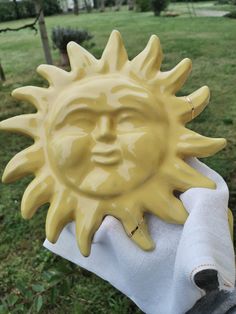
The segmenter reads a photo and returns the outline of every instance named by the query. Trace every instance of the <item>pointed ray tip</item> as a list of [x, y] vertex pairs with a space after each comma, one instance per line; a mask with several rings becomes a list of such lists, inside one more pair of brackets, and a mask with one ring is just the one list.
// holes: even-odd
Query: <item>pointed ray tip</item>
[[42, 64], [40, 65], [36, 68], [36, 70], [39, 74], [40, 73], [46, 69], [44, 68], [48, 65], [44, 64]]
[[116, 37], [121, 38], [121, 33], [117, 30], [115, 29], [114, 31], [113, 29], [110, 35], [110, 37]]
[[52, 71], [52, 69], [54, 69], [58, 71], [61, 71], [59, 70], [63, 71], [63, 70], [53, 65], [46, 64], [43, 64], [39, 65], [36, 69], [37, 73], [44, 77], [44, 78], [48, 76], [48, 73]]
[[132, 239], [144, 250], [147, 251], [151, 251], [155, 249], [155, 244], [154, 242], [149, 235], [138, 235], [138, 233], [134, 234], [134, 235]]
[[22, 217], [26, 220], [28, 220], [32, 218], [35, 212], [30, 208], [29, 208], [27, 203], [26, 203], [24, 199], [25, 195], [24, 193], [21, 203], [21, 213]]
[[76, 235], [76, 239], [77, 245], [78, 246], [81, 253], [84, 257], [88, 257], [90, 255], [91, 251], [91, 242], [88, 243], [85, 239], [78, 235]]
[[114, 40], [118, 42], [121, 42], [122, 44], [123, 40], [121, 34], [118, 30], [113, 30], [110, 35], [108, 42], [108, 44], [112, 41]]
[[[8, 119], [1, 121], [0, 124], [0, 130], [4, 130], [8, 131], [9, 129], [8, 122], [7, 124], [8, 120]], [[9, 119], [11, 119], [10, 117]]]
[[217, 140], [219, 147], [220, 150], [226, 147], [227, 145], [227, 140], [224, 138], [218, 138]]
[[198, 89], [188, 96], [191, 98], [192, 96], [193, 102], [195, 99], [196, 103], [199, 103], [199, 105], [204, 105], [206, 106], [210, 99], [210, 90], [208, 86], [202, 86], [202, 87]]
[[11, 96], [17, 99], [21, 99], [22, 96], [26, 96], [28, 93], [28, 92], [32, 86], [23, 86], [25, 87], [20, 87], [15, 89], [11, 92]]
[[192, 62], [191, 59], [187, 58], [184, 58], [180, 63], [184, 65], [185, 65], [186, 68], [190, 68], [191, 70], [192, 66]]
[[154, 249], [155, 249], [155, 244], [150, 235], [145, 225], [144, 229], [142, 226], [135, 232], [134, 232], [131, 239], [137, 243], [142, 249], [146, 251], [150, 251]]
[[59, 236], [59, 232], [56, 236], [55, 234], [56, 233], [51, 230], [52, 227], [48, 227], [46, 224], [46, 237], [49, 242], [53, 244], [56, 243]]
[[6, 169], [5, 169], [2, 175], [2, 183], [7, 184], [5, 183], [9, 183], [10, 182], [6, 179], [8, 179], [7, 176]]
[[28, 220], [32, 218], [33, 214], [25, 211], [24, 212], [21, 208], [21, 217], [22, 215], [23, 219]]
[[7, 165], [2, 175], [2, 183], [7, 184], [15, 181], [16, 180], [18, 179], [13, 177], [12, 178], [11, 171], [9, 173], [9, 168]]
[[82, 47], [80, 45], [73, 41], [70, 41], [67, 45], [67, 51], [69, 51], [74, 49], [78, 47]]
[[48, 66], [49, 67], [51, 66], [46, 64], [42, 64], [40, 65], [36, 68], [36, 72], [42, 76], [45, 77], [45, 73], [47, 75]]
[[91, 250], [91, 249], [89, 246], [88, 248], [82, 247], [84, 248], [80, 248], [81, 254], [85, 257], [89, 257]]
[[11, 93], [11, 96], [15, 98], [17, 98], [18, 95], [19, 97], [20, 92], [20, 88], [16, 88], [18, 89], [14, 89]]
[[174, 69], [170, 71], [174, 73], [175, 73], [177, 69], [181, 71], [183, 73], [181, 74], [189, 75], [189, 74], [192, 69], [192, 63], [191, 59], [187, 58], [184, 59], [178, 63]]
[[155, 44], [160, 45], [160, 41], [159, 37], [154, 34], [153, 35], [152, 34], [149, 40], [149, 41], [151, 44]]
[[210, 96], [210, 90], [208, 86], [204, 85], [201, 89], [203, 93], [208, 94], [210, 98]]
[[3, 126], [3, 122], [4, 121], [0, 122], [0, 130], [4, 130]]
[[[216, 189], [217, 185], [216, 184], [213, 180], [206, 176], [200, 173], [200, 179], [201, 177], [199, 187], [201, 188]], [[197, 172], [199, 173], [198, 170]], [[198, 186], [193, 186], [196, 187]]]

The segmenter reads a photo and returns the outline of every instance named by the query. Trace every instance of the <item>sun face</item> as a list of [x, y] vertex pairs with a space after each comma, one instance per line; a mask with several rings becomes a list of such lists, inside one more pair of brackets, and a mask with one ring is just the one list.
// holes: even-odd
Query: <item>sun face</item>
[[[155, 108], [151, 104], [156, 101], [152, 94], [144, 88], [118, 75], [114, 76], [109, 75], [97, 81], [92, 80], [74, 86], [64, 91], [59, 107], [53, 112], [47, 137], [49, 141], [48, 149], [50, 162], [56, 166], [58, 176], [76, 191], [92, 197], [113, 197], [137, 188], [156, 174], [164, 154], [165, 148], [164, 133], [166, 129], [167, 118], [159, 107]], [[158, 144], [162, 149], [152, 149]]]
[[55, 242], [66, 224], [75, 220], [77, 239], [81, 253], [85, 256], [89, 255], [93, 236], [107, 214], [119, 219], [129, 237], [145, 250], [153, 249], [154, 245], [145, 222], [144, 212], [150, 212], [170, 223], [185, 223], [187, 214], [180, 200], [174, 195], [174, 191], [183, 192], [192, 187], [201, 187], [214, 188], [214, 183], [186, 164], [184, 159], [191, 156], [205, 157], [213, 154], [225, 146], [225, 140], [207, 138], [185, 128], [185, 123], [189, 122], [201, 112], [209, 101], [209, 89], [204, 87], [185, 97], [176, 97], [175, 94], [184, 83], [191, 69], [191, 60], [185, 59], [172, 70], [168, 72], [160, 72], [162, 56], [159, 40], [156, 36], [152, 36], [146, 48], [133, 60], [129, 61], [120, 35], [117, 31], [113, 31], [101, 59], [97, 60], [79, 45], [71, 43], [67, 46], [72, 71], [67, 72], [53, 66], [43, 65], [38, 68], [38, 72], [49, 81], [49, 88], [27, 87], [19, 88], [13, 92], [13, 97], [30, 101], [38, 109], [37, 113], [19, 116], [0, 122], [0, 129], [19, 132], [34, 138], [35, 142], [32, 146], [17, 154], [8, 164], [3, 175], [3, 182], [10, 182], [31, 173], [35, 173], [35, 178], [28, 186], [23, 197], [21, 207], [23, 218], [31, 218], [37, 209], [45, 203], [50, 203], [46, 221], [46, 235], [49, 241]]

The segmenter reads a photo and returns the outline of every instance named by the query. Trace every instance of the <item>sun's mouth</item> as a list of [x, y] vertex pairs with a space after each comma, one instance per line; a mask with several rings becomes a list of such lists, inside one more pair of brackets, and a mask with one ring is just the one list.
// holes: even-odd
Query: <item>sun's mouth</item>
[[108, 148], [102, 147], [104, 148], [94, 148], [92, 151], [92, 156], [91, 161], [102, 165], [113, 165], [119, 163], [119, 162], [121, 159], [121, 154], [119, 150], [115, 148]]

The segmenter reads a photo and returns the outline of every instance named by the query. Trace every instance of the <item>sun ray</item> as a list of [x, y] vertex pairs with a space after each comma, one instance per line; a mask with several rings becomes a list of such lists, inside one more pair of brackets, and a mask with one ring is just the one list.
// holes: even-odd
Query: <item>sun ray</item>
[[111, 34], [106, 46], [102, 55], [101, 60], [104, 64], [104, 69], [110, 73], [113, 72], [120, 71], [128, 61], [128, 58], [126, 50], [124, 46], [122, 38], [119, 32], [114, 30]]
[[162, 52], [159, 39], [157, 36], [153, 35], [150, 39], [145, 49], [137, 56], [131, 61], [131, 67], [136, 74], [137, 72], [139, 76], [141, 75], [145, 79], [152, 79], [155, 75], [156, 77], [157, 73], [160, 69], [161, 64], [162, 60]]
[[74, 42], [70, 42], [67, 46], [68, 56], [69, 56], [70, 64], [72, 71], [78, 73], [82, 70], [85, 72], [89, 72], [90, 68], [96, 66], [98, 62], [98, 61], [95, 57], [82, 47]]
[[17, 116], [1, 121], [0, 124], [0, 130], [4, 130], [12, 132], [20, 133], [24, 135], [26, 135], [33, 138], [37, 138], [39, 136], [38, 131], [39, 118], [38, 114], [27, 114], [23, 115]]
[[43, 64], [39, 66], [38, 65], [37, 71], [39, 74], [49, 82], [50, 86], [58, 87], [59, 88], [60, 86], [64, 86], [67, 81], [70, 82], [71, 82], [71, 73], [69, 72], [67, 72], [57, 67], [52, 65]]
[[44, 162], [44, 157], [43, 150], [41, 146], [42, 145], [39, 145], [35, 144], [31, 146], [22, 151], [17, 154], [10, 160], [5, 169], [2, 178], [3, 183], [9, 183], [17, 180], [29, 174], [34, 173], [43, 166]]
[[[144, 250], [149, 251], [153, 250], [155, 248], [155, 244], [150, 235], [146, 221], [144, 217], [143, 216], [141, 223], [140, 221], [139, 225], [134, 228], [131, 232], [131, 238], [140, 248]], [[126, 228], [126, 222], [123, 222], [123, 225], [126, 230], [127, 226]]]
[[[104, 215], [98, 211], [97, 210], [93, 211], [86, 212], [78, 208], [75, 213], [76, 229], [76, 236], [77, 242], [81, 252], [84, 256], [89, 256], [90, 254], [92, 238], [93, 238], [94, 234], [100, 226], [102, 222]], [[80, 204], [77, 205], [80, 206]]]
[[178, 149], [178, 152], [179, 156], [186, 157], [208, 157], [216, 153], [222, 149], [226, 146], [226, 140], [222, 138], [211, 138], [203, 136], [197, 133], [184, 128], [180, 137], [177, 145]]
[[[180, 111], [181, 109], [180, 117], [181, 115], [181, 120], [185, 123], [189, 122], [199, 115], [205, 108], [207, 105], [209, 101], [210, 97], [210, 92], [208, 87], [207, 86], [203, 86], [189, 95], [187, 96], [191, 103], [189, 103], [186, 97], [181, 97], [180, 98], [183, 102], [184, 106], [181, 106]], [[192, 116], [190, 109], [190, 107], [194, 107], [194, 115]]]
[[[162, 182], [162, 189], [158, 189], [158, 186], [154, 180], [148, 187], [149, 191], [148, 192], [149, 198], [144, 198], [144, 205], [145, 211], [149, 212], [157, 216], [161, 219], [169, 223], [173, 223], [182, 224], [186, 221], [188, 214], [181, 201], [174, 196], [172, 190], [167, 186], [164, 187], [164, 182], [160, 177], [160, 182]], [[169, 208], [169, 210], [167, 211], [160, 210], [164, 208]], [[163, 194], [163, 187], [166, 190]]]
[[44, 111], [45, 109], [45, 103], [44, 99], [47, 95], [47, 89], [39, 87], [31, 86], [25, 86], [27, 87], [23, 87], [15, 89], [12, 93], [12, 96], [17, 99], [20, 100], [27, 101], [34, 105], [35, 108], [40, 111]]
[[167, 174], [173, 187], [173, 190], [177, 190], [181, 192], [183, 192], [191, 188], [198, 187], [203, 187], [211, 189], [215, 189], [216, 188], [216, 184], [211, 180], [190, 166], [185, 162], [183, 160], [179, 159], [176, 158], [176, 160], [173, 165], [174, 166], [170, 167], [167, 171]]
[[68, 193], [64, 191], [65, 192], [59, 193], [55, 196], [54, 196], [50, 206], [48, 210], [46, 221], [46, 236], [49, 241], [53, 243], [55, 243], [57, 240], [61, 232], [65, 225], [74, 220], [74, 213], [75, 209], [77, 206], [77, 202], [75, 198], [71, 197]]
[[130, 199], [128, 203], [127, 200], [123, 204], [121, 200], [121, 202], [117, 202], [116, 207], [112, 209], [108, 209], [107, 213], [115, 217], [120, 220], [128, 236], [140, 247], [145, 250], [150, 250], [154, 249], [155, 245], [149, 233], [148, 228], [141, 205]]
[[52, 177], [48, 174], [46, 174], [42, 172], [42, 174], [37, 174], [34, 180], [29, 184], [24, 193], [21, 204], [21, 210], [23, 218], [28, 219], [30, 219], [35, 213], [38, 208], [48, 202], [50, 202], [50, 200], [54, 192], [53, 187], [54, 189], [54, 183]]
[[160, 76], [162, 83], [160, 84], [164, 85], [165, 92], [166, 92], [173, 95], [174, 94], [181, 89], [181, 88], [184, 84], [190, 73], [192, 68], [192, 63], [190, 59], [186, 58], [185, 58], [177, 65], [171, 70], [167, 72], [162, 72]]

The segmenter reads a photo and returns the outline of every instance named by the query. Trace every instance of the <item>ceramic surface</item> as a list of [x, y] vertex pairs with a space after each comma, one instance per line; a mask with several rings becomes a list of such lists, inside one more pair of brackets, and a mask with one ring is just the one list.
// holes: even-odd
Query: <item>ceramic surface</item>
[[28, 185], [23, 197], [21, 207], [23, 218], [31, 218], [39, 206], [50, 202], [46, 222], [46, 235], [49, 241], [55, 243], [64, 226], [72, 220], [76, 221], [77, 241], [82, 254], [88, 257], [93, 236], [107, 214], [119, 219], [129, 237], [144, 250], [152, 250], [154, 246], [145, 221], [144, 213], [149, 212], [170, 223], [183, 224], [188, 216], [177, 194], [193, 187], [215, 188], [215, 184], [187, 164], [184, 159], [191, 156], [204, 157], [212, 155], [224, 147], [227, 142], [223, 139], [215, 139], [204, 137], [186, 128], [185, 124], [200, 114], [209, 101], [209, 89], [205, 86], [185, 97], [178, 97], [174, 94], [182, 87], [191, 70], [191, 60], [185, 59], [169, 72], [160, 72], [162, 55], [159, 39], [155, 36], [151, 37], [145, 49], [130, 62], [118, 31], [113, 31], [100, 60], [95, 59], [91, 54], [78, 45], [72, 42], [68, 44], [68, 52], [72, 71], [67, 72], [54, 66], [40, 65], [37, 72], [49, 82], [49, 88], [42, 88], [29, 86], [17, 89], [12, 93], [15, 98], [31, 102], [37, 109], [36, 113], [23, 115], [11, 118], [0, 123], [0, 129], [22, 133], [35, 139], [32, 146], [17, 154], [8, 164], [3, 175], [3, 182], [11, 182], [33, 172], [36, 178]]

